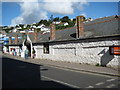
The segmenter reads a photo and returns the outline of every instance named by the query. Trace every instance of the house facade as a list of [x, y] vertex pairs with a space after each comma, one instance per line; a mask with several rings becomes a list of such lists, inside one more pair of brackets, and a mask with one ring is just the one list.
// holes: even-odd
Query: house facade
[[[110, 55], [110, 46], [119, 46], [120, 40], [117, 39], [119, 39], [118, 36], [114, 36], [116, 37], [111, 37], [97, 38], [87, 39], [72, 41], [64, 41], [51, 43], [51, 42], [35, 45], [33, 47], [35, 48], [36, 54], [36, 58], [52, 60], [57, 61], [62, 61], [78, 63], [85, 64], [89, 64], [94, 65], [98, 64], [104, 66], [111, 66], [117, 68], [119, 64], [119, 62], [118, 60], [119, 56], [117, 55]], [[44, 45], [47, 44], [46, 46]]]
[[34, 48], [36, 52], [36, 57], [34, 58], [51, 60], [58, 61], [62, 61], [78, 63], [83, 64], [90, 64], [94, 65], [98, 64], [102, 66], [108, 66], [116, 68], [119, 66], [119, 62], [118, 61], [119, 55], [113, 55], [111, 54], [111, 50], [110, 48], [115, 46], [118, 47], [120, 46], [120, 29], [118, 25], [119, 25], [120, 21], [120, 17], [118, 16], [112, 16], [96, 19], [89, 22], [84, 22], [83, 17], [84, 16], [80, 16], [76, 17], [76, 26], [71, 28], [68, 28], [64, 30], [57, 30], [56, 32], [55, 24], [52, 24], [50, 29], [50, 33], [45, 33], [44, 35], [40, 33], [25, 34], [27, 35], [26, 39], [21, 40], [21, 44], [19, 41], [20, 44], [16, 44], [8, 45], [10, 50], [11, 47], [21, 48], [24, 53], [24, 49], [25, 45], [28, 49], [29, 47], [30, 56], [32, 56], [32, 49]]
[[[53, 38], [53, 40], [46, 40], [46, 42], [44, 42], [34, 43], [33, 46], [35, 48], [36, 52], [36, 58], [46, 59], [50, 60], [59, 61], [64, 61], [69, 62], [89, 64], [96, 65], [98, 64], [102, 66], [108, 66], [117, 68], [119, 64], [118, 57], [119, 59], [119, 55], [111, 55], [110, 52], [110, 47], [113, 46], [120, 46], [120, 38], [119, 40], [120, 34], [119, 32], [120, 30], [118, 26], [119, 22], [119, 18], [117, 18], [113, 16], [109, 17], [107, 17], [100, 19], [94, 20], [90, 22], [85, 23], [80, 22], [80, 17], [78, 17], [77, 26], [73, 28], [69, 29], [69, 31], [66, 30], [62, 31], [53, 32], [53, 37], [51, 34], [47, 37]], [[81, 25], [85, 24], [84, 25], [84, 26]]]

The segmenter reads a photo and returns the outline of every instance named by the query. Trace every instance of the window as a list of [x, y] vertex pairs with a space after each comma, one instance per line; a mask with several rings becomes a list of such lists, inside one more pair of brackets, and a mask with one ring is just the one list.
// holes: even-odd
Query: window
[[48, 43], [44, 43], [43, 46], [43, 51], [45, 54], [49, 54], [49, 44]]

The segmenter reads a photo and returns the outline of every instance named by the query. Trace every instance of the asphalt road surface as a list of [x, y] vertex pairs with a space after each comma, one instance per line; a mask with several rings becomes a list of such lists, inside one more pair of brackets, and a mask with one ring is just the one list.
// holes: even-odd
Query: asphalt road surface
[[51, 66], [41, 65], [25, 62], [19, 60], [11, 59], [7, 57], [2, 57], [2, 86], [3, 90], [5, 88], [67, 88], [71, 89], [84, 88], [110, 88], [118, 89], [118, 87], [120, 84], [118, 81], [118, 77], [114, 77], [105, 75], [101, 75], [97, 74], [83, 72], [71, 70], [69, 69], [55, 67]]

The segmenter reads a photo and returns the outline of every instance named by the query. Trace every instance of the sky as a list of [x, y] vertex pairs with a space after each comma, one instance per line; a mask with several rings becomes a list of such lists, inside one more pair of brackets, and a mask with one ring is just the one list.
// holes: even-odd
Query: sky
[[55, 19], [55, 17], [59, 17], [61, 18], [65, 16], [69, 16], [69, 18], [76, 18], [76, 16], [83, 15], [87, 18], [89, 18], [89, 17], [94, 19], [107, 16], [118, 15], [118, 2], [89, 2], [86, 0], [82, 0], [85, 2], [80, 2], [79, 0], [74, 2], [74, 0], [57, 0], [57, 3], [56, 0], [51, 0], [52, 2], [47, 1], [49, 0], [22, 0], [18, 0], [15, 2], [9, 1], [3, 2], [1, 2], [0, 7], [0, 9], [2, 9], [1, 13], [2, 23], [0, 23], [1, 24], [5, 26], [11, 25], [24, 24], [30, 24], [38, 22], [42, 19], [49, 19], [52, 14]]

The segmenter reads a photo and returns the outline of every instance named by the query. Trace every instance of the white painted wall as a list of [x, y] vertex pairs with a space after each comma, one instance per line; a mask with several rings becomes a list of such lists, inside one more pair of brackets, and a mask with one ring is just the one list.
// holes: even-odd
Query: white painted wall
[[43, 51], [43, 45], [34, 46], [36, 53], [36, 58], [44, 59], [48, 59], [58, 61], [65, 61], [79, 63], [83, 63], [95, 65], [98, 63], [101, 64], [101, 63], [103, 64], [107, 63], [107, 66], [118, 67], [118, 57], [120, 56], [114, 55], [110, 55], [109, 52], [109, 46], [115, 45], [119, 45], [117, 44], [120, 43], [120, 41], [118, 40], [105, 40], [107, 41], [103, 41], [87, 42], [88, 41], [84, 42], [80, 42], [80, 41], [76, 43], [59, 44], [50, 44], [50, 53], [48, 54], [44, 54]]
[[3, 51], [4, 53], [8, 53], [8, 48], [5, 46], [3, 46]]

